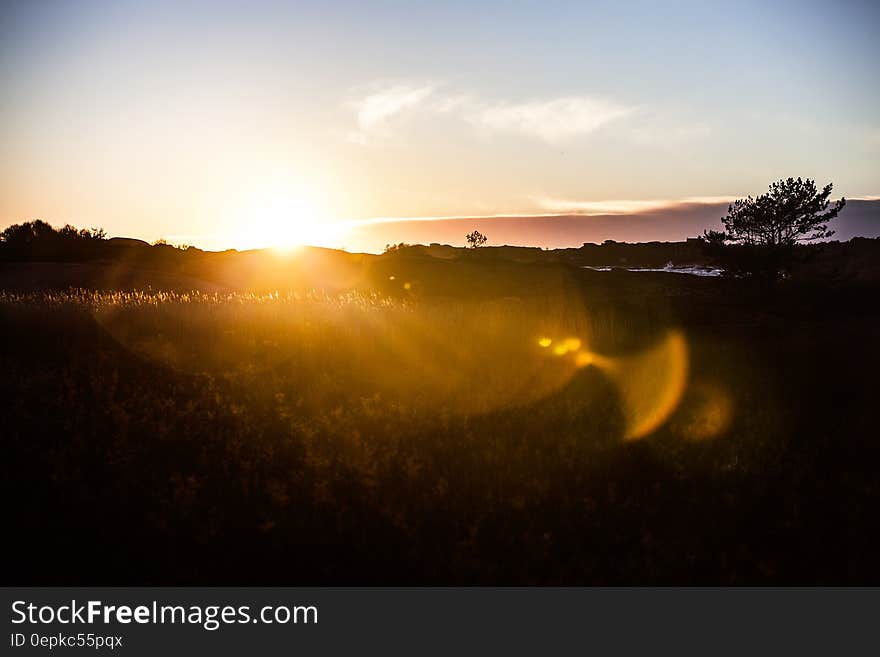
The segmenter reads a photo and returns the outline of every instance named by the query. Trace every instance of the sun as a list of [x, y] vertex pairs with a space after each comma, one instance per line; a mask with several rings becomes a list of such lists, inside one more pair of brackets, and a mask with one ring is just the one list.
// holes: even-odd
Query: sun
[[235, 181], [236, 191], [226, 213], [228, 241], [237, 249], [272, 249], [283, 252], [290, 252], [304, 246], [316, 246], [339, 248], [346, 234], [345, 223], [336, 219], [328, 211], [330, 197], [324, 186], [305, 177], [275, 171], [241, 178]]
[[251, 230], [255, 238], [268, 247], [286, 250], [305, 245], [314, 245], [324, 239], [321, 230], [324, 221], [311, 203], [299, 198], [279, 195], [268, 199], [253, 209]]

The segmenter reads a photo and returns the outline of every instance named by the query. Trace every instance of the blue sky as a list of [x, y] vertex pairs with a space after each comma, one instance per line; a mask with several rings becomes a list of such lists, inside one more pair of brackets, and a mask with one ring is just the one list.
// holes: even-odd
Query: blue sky
[[835, 181], [835, 192], [851, 197], [880, 195], [880, 86], [878, 82], [880, 3], [860, 2], [319, 2], [153, 2], [3, 2], [0, 16], [0, 225], [40, 216], [55, 223], [105, 226], [110, 232], [153, 239], [165, 235], [208, 246], [245, 245], [244, 238], [339, 242], [345, 222], [382, 217], [425, 217], [640, 209], [646, 201], [729, 198], [761, 192], [771, 180], [790, 175]]

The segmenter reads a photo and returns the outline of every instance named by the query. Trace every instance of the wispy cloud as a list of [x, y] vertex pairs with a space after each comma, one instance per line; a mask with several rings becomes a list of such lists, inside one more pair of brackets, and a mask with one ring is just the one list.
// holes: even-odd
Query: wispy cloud
[[[529, 198], [539, 211], [535, 212], [472, 213], [468, 214], [427, 216], [377, 217], [349, 221], [348, 226], [353, 227], [364, 225], [408, 222], [439, 221], [463, 219], [542, 218], [552, 216], [564, 216], [577, 215], [586, 216], [635, 214], [669, 209], [691, 205], [713, 205], [728, 204], [734, 200], [734, 196], [697, 196], [672, 199], [636, 200], [604, 200], [592, 201], [572, 200], [540, 196], [534, 196]], [[880, 197], [860, 197], [864, 200], [876, 200]]]
[[588, 96], [568, 96], [519, 102], [507, 101], [487, 101], [471, 95], [440, 93], [436, 84], [411, 84], [396, 83], [388, 85], [377, 85], [348, 105], [354, 110], [357, 130], [348, 136], [357, 143], [367, 144], [393, 135], [395, 126], [414, 113], [452, 116], [464, 123], [490, 133], [516, 134], [551, 143], [590, 134], [608, 123], [631, 114], [635, 109], [604, 98]]
[[395, 84], [377, 88], [350, 104], [355, 109], [358, 131], [350, 134], [351, 139], [359, 143], [366, 143], [371, 138], [387, 136], [391, 133], [391, 124], [402, 115], [421, 106], [435, 91], [434, 85], [418, 85]]
[[601, 215], [629, 214], [667, 209], [687, 204], [719, 204], [731, 202], [733, 197], [715, 196], [705, 196], [703, 197], [688, 197], [680, 199], [640, 200], [609, 200], [589, 201], [565, 199], [546, 197], [532, 197], [533, 201], [538, 207], [553, 213], [562, 214]]
[[536, 138], [552, 143], [592, 133], [607, 123], [631, 114], [634, 109], [611, 101], [585, 96], [571, 96], [545, 100], [516, 103], [500, 103], [471, 109], [466, 117], [470, 122], [493, 131], [516, 133]]

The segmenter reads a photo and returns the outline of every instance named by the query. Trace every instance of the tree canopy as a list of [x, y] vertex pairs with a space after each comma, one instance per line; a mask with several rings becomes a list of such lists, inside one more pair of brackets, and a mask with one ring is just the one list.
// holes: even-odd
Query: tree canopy
[[843, 197], [832, 205], [829, 199], [833, 184], [829, 183], [819, 192], [813, 179], [781, 179], [771, 184], [767, 193], [754, 198], [739, 199], [729, 206], [727, 215], [722, 220], [725, 230], [724, 239], [731, 242], [751, 245], [790, 246], [800, 242], [813, 241], [830, 237], [835, 232], [828, 229], [828, 223], [837, 216], [846, 203]]
[[766, 193], [759, 196], [740, 199], [729, 205], [727, 214], [722, 220], [724, 231], [710, 230], [704, 231], [702, 238], [708, 252], [729, 274], [751, 276], [772, 281], [789, 272], [797, 258], [795, 247], [799, 244], [828, 238], [835, 233], [829, 229], [829, 224], [845, 206], [844, 198], [832, 203], [829, 199], [833, 186], [830, 182], [820, 192], [812, 179], [788, 178], [772, 183]]
[[488, 238], [477, 230], [475, 230], [466, 236], [467, 243], [470, 248], [477, 248], [483, 245], [487, 242]]
[[67, 225], [57, 229], [41, 219], [12, 225], [0, 232], [0, 255], [5, 259], [17, 260], [22, 259], [38, 259], [69, 258], [90, 251], [92, 247], [106, 239], [106, 233], [102, 228], [82, 229]]

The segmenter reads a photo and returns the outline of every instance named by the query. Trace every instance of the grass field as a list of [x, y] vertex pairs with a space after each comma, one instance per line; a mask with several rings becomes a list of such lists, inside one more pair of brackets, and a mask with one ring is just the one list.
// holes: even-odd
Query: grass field
[[550, 290], [487, 289], [485, 293], [429, 294], [403, 288], [405, 277], [372, 291], [248, 293], [68, 290], [0, 293], [4, 488], [8, 583], [525, 584], [668, 584], [865, 583], [880, 581], [876, 409], [870, 385], [880, 361], [875, 332], [877, 314], [862, 293], [779, 291], [773, 301], [732, 294], [729, 281], [694, 281], [675, 275], [570, 271]]

